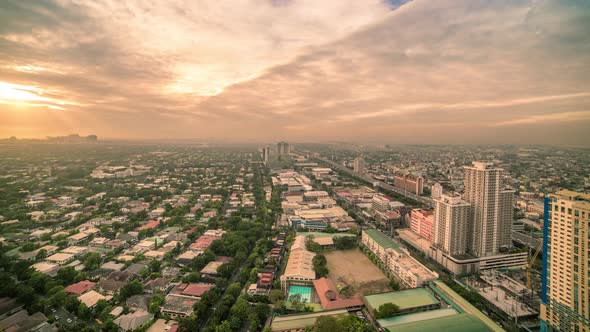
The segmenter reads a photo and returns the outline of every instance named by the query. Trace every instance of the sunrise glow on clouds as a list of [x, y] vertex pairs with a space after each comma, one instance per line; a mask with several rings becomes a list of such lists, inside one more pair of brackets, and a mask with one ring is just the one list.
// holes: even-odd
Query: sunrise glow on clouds
[[[590, 142], [590, 119], [587, 114], [590, 99], [590, 5], [572, 1], [412, 1], [398, 7], [398, 3], [372, 0], [194, 1], [103, 1], [59, 0], [37, 3], [9, 0], [0, 3], [0, 136], [40, 137], [77, 132], [115, 138], [186, 138], [268, 140], [283, 138], [297, 140], [335, 139], [412, 143], [488, 143], [544, 143], [586, 145]], [[546, 134], [549, 127], [556, 137]]]

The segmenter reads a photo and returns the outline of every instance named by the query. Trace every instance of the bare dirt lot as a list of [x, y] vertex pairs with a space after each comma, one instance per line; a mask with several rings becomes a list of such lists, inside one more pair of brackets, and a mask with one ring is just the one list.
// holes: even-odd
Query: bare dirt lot
[[329, 277], [336, 285], [349, 286], [352, 288], [352, 292], [361, 295], [378, 293], [382, 292], [391, 291], [388, 278], [360, 251], [360, 249], [326, 252], [324, 254], [327, 259], [327, 266], [329, 270]]

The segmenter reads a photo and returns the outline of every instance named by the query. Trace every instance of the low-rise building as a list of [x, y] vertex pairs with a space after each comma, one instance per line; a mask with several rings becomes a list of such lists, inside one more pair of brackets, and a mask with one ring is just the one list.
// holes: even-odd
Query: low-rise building
[[56, 253], [46, 258], [46, 260], [52, 262], [62, 265], [71, 260], [74, 258], [74, 255], [65, 253]]
[[410, 228], [417, 234], [432, 242], [434, 241], [434, 215], [433, 211], [429, 210], [419, 209], [413, 209], [411, 212], [411, 219]]
[[113, 322], [118, 326], [120, 331], [132, 331], [152, 321], [154, 317], [154, 315], [146, 311], [142, 310], [136, 310], [138, 311], [117, 317]]
[[301, 235], [297, 236], [292, 246], [284, 273], [280, 277], [282, 289], [287, 293], [290, 285], [294, 284], [297, 285], [310, 285], [316, 276], [312, 261], [315, 256], [315, 253], [308, 251], [305, 244], [305, 236]]
[[84, 280], [77, 283], [70, 285], [64, 289], [68, 293], [77, 295], [81, 295], [88, 291], [92, 290], [96, 285], [96, 283], [86, 280]]
[[415, 288], [420, 286], [427, 282], [434, 280], [438, 278], [438, 274], [428, 269], [411, 256], [407, 250], [403, 248], [396, 242], [378, 230], [372, 229], [368, 229], [362, 231], [362, 244], [377, 256], [390, 273], [394, 274], [401, 282], [405, 286], [409, 288]]
[[99, 293], [93, 290], [91, 290], [87, 292], [78, 297], [78, 300], [88, 307], [89, 308], [93, 308], [99, 300], [107, 299], [106, 298], [106, 297]]

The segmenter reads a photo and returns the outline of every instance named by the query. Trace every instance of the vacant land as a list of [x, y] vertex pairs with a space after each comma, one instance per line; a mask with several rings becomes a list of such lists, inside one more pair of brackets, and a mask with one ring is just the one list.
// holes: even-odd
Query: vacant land
[[353, 250], [335, 251], [324, 253], [327, 259], [327, 264], [329, 271], [329, 277], [336, 285], [347, 286], [351, 287], [352, 293], [360, 295], [370, 294], [391, 291], [388, 278], [358, 249]]

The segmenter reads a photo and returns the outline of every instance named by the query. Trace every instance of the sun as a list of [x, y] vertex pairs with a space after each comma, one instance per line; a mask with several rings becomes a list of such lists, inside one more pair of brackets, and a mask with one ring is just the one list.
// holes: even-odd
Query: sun
[[49, 101], [50, 99], [39, 95], [43, 93], [42, 89], [37, 88], [32, 86], [28, 86], [15, 84], [4, 82], [0, 82], [0, 99], [8, 102], [13, 101]]
[[0, 82], [0, 104], [4, 104], [21, 106], [40, 107], [47, 107], [53, 109], [65, 109], [63, 105], [79, 105], [73, 102], [61, 100], [44, 96], [47, 92], [39, 87], [16, 84], [5, 82]]

